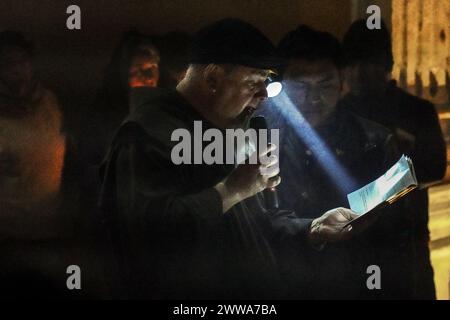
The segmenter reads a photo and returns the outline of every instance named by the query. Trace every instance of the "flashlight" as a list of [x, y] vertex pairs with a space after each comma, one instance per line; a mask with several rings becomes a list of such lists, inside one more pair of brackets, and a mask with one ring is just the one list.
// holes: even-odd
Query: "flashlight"
[[282, 90], [282, 86], [281, 82], [276, 79], [274, 75], [272, 75], [268, 77], [266, 81], [267, 83], [266, 87], [267, 93], [269, 98], [272, 98], [278, 96]]

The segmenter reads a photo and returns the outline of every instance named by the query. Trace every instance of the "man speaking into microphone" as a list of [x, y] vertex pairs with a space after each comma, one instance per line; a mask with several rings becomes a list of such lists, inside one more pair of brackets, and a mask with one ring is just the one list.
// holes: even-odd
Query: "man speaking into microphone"
[[[274, 188], [280, 183], [278, 159], [273, 156], [263, 163], [221, 164], [174, 164], [170, 156], [175, 143], [171, 138], [174, 131], [181, 128], [192, 133], [195, 121], [202, 121], [203, 127], [225, 132], [229, 129], [247, 128], [251, 117], [261, 101], [267, 98], [265, 83], [270, 71], [278, 67], [280, 62], [270, 41], [252, 25], [236, 19], [224, 19], [201, 29], [195, 36], [187, 75], [173, 91], [136, 91], [132, 99], [131, 114], [120, 127], [114, 139], [103, 167], [103, 184], [100, 202], [111, 230], [111, 242], [116, 253], [118, 268], [117, 273], [118, 279], [114, 284], [117, 296], [123, 298], [176, 299], [218, 299], [222, 298], [243, 299], [282, 298], [283, 291], [273, 250], [273, 241], [298, 241], [299, 230], [309, 230], [306, 235], [314, 240], [351, 237], [352, 231], [341, 227], [356, 216], [350, 210], [341, 208], [330, 211], [311, 229], [311, 221], [295, 219], [290, 211], [266, 210], [261, 192], [268, 188]], [[275, 150], [276, 146], [269, 145], [257, 151], [256, 156], [262, 157]]]

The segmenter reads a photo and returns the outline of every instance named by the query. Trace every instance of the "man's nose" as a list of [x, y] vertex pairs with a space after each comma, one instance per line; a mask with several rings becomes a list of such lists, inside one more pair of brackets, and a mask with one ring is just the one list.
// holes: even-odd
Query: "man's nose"
[[320, 89], [319, 89], [313, 87], [308, 90], [306, 94], [306, 101], [312, 103], [312, 104], [316, 104], [320, 103], [321, 99]]

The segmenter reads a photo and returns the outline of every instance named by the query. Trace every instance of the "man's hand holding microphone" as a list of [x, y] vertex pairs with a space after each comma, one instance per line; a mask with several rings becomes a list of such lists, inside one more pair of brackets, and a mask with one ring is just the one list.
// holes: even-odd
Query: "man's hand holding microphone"
[[[223, 209], [224, 214], [228, 212], [234, 205], [265, 190], [271, 192], [266, 192], [265, 197], [271, 201], [265, 203], [272, 207], [267, 209], [278, 209], [278, 202], [275, 187], [279, 185], [281, 181], [278, 156], [271, 154], [278, 147], [270, 143], [265, 147], [263, 147], [256, 151], [251, 157], [257, 157], [257, 161], [251, 161], [247, 163], [240, 164], [232, 173], [215, 187], [222, 197]], [[341, 242], [349, 239], [357, 233], [367, 228], [367, 225], [358, 226], [357, 230], [348, 223], [359, 216], [350, 209], [340, 207], [330, 210], [312, 221], [307, 237], [308, 241], [312, 246], [321, 247], [326, 243]], [[255, 129], [268, 129], [263, 117], [252, 118]]]

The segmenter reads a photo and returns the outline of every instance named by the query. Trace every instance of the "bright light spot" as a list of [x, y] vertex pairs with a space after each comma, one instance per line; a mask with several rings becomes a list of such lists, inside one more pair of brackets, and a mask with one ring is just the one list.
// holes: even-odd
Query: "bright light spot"
[[282, 84], [279, 82], [272, 82], [268, 84], [266, 90], [267, 88], [268, 97], [270, 98], [275, 97], [279, 95], [282, 89]]
[[276, 112], [280, 112], [282, 117], [309, 149], [317, 160], [333, 181], [337, 188], [344, 194], [354, 191], [357, 187], [355, 180], [351, 177], [343, 166], [339, 162], [329, 148], [305, 119], [292, 102], [285, 92], [282, 92], [279, 96], [272, 100], [272, 104], [277, 108]]

